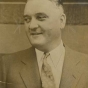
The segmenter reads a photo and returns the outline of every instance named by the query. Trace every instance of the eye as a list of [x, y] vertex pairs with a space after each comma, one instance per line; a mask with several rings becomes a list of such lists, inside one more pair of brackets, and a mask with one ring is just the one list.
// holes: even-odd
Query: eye
[[29, 23], [31, 21], [31, 17], [24, 17], [24, 21], [27, 23]]
[[39, 14], [36, 15], [36, 19], [40, 21], [42, 21], [47, 20], [45, 19], [49, 17], [48, 16], [44, 14], [39, 13]]

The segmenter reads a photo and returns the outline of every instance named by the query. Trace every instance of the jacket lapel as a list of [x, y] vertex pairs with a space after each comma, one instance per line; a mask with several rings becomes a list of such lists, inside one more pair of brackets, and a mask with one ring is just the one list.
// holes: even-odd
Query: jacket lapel
[[20, 70], [20, 75], [24, 83], [26, 88], [41, 88], [41, 84], [39, 72], [37, 61], [35, 50], [36, 49], [32, 48], [27, 52], [26, 53], [25, 57], [21, 57], [23, 58], [21, 62], [22, 62], [23, 66], [21, 72]]
[[60, 88], [76, 88], [77, 83], [79, 80], [82, 74], [83, 73], [79, 70], [80, 68], [79, 69], [80, 65], [79, 67], [80, 64], [80, 59], [75, 57], [74, 55], [76, 54], [70, 49], [66, 46], [66, 50], [64, 62], [62, 73], [61, 81]]
[[[77, 58], [73, 55], [75, 55], [74, 51], [73, 51], [69, 48], [66, 46], [66, 50], [64, 62], [62, 73], [61, 81], [60, 86], [60, 88], [78, 88], [76, 87], [78, 82], [79, 81], [81, 76], [82, 76], [82, 71], [80, 69], [82, 62], [81, 64], [80, 58]], [[22, 68], [20, 72], [20, 75], [24, 83], [26, 88], [42, 88], [41, 86], [41, 82], [39, 72], [37, 61], [36, 54], [34, 48], [32, 48], [27, 52], [26, 52], [25, 56], [23, 55], [25, 57], [21, 57], [23, 58], [21, 62], [22, 62], [23, 66], [22, 64]]]

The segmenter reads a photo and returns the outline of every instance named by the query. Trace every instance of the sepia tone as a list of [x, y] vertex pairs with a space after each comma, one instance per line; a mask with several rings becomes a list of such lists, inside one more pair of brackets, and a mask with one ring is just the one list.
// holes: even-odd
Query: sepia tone
[[[88, 10], [87, 12], [88, 6], [88, 2], [85, 0], [86, 1], [78, 0], [61, 0], [64, 1], [63, 5], [65, 13], [63, 13], [63, 9], [61, 4], [59, 3], [58, 5], [60, 4], [60, 10], [56, 9], [56, 7], [54, 8], [52, 3], [51, 2], [43, 1], [38, 1], [35, 3], [35, 0], [33, 1], [29, 1], [26, 5], [26, 0], [7, 0], [9, 1], [4, 0], [2, 1], [4, 2], [0, 1], [0, 88], [30, 88], [60, 88], [66, 88], [64, 87], [71, 88], [87, 88], [88, 86], [88, 69], [87, 71], [88, 63], [87, 64], [88, 56], [85, 54], [88, 54]], [[41, 17], [37, 18], [36, 14], [40, 14], [44, 15], [45, 14], [49, 14], [45, 16], [43, 21], [38, 19], [43, 18], [44, 17]], [[51, 8], [48, 9], [49, 13], [46, 12], [47, 8], [45, 7], [49, 5], [52, 7], [52, 11]], [[54, 11], [59, 11], [60, 14], [56, 15], [55, 16]], [[66, 14], [66, 25], [64, 29], [65, 21], [65, 15]], [[41, 6], [41, 2], [45, 3], [45, 4]], [[42, 8], [37, 8], [36, 6], [40, 6]], [[40, 58], [42, 54], [44, 57]], [[47, 3], [46, 2], [51, 4], [44, 5], [46, 4]], [[32, 7], [33, 11], [30, 11]], [[23, 16], [24, 14], [24, 20], [23, 21]], [[33, 16], [34, 16], [35, 21], [34, 19], [33, 21]], [[27, 17], [31, 17], [29, 18], [25, 19]], [[34, 21], [35, 24], [32, 24], [33, 22]], [[54, 24], [52, 23], [58, 23], [56, 24], [52, 25]], [[31, 43], [32, 45], [34, 47], [31, 47]], [[24, 26], [24, 21], [25, 20], [25, 24]], [[59, 42], [60, 37], [61, 41]], [[61, 31], [60, 33], [60, 29], [62, 29]], [[49, 79], [53, 79], [53, 81], [51, 80]], [[52, 14], [53, 12], [53, 15], [49, 15]], [[55, 46], [60, 45], [57, 47]], [[43, 23], [43, 25], [40, 24]], [[40, 9], [43, 8], [45, 9]], [[50, 19], [52, 18], [53, 20]], [[39, 22], [41, 23], [36, 23]], [[19, 51], [21, 52], [16, 52]], [[35, 4], [35, 8], [34, 7]]]

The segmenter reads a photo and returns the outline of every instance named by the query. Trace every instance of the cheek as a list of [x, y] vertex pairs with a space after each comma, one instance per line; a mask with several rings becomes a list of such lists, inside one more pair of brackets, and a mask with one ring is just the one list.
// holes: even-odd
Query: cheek
[[28, 31], [29, 29], [29, 27], [27, 23], [25, 23], [25, 30]]
[[53, 27], [53, 23], [49, 22], [44, 22], [40, 24], [41, 29], [45, 31], [50, 31]]
[[47, 35], [48, 33], [49, 36], [54, 33], [54, 35], [56, 31], [56, 35], [58, 31], [59, 33], [60, 27], [60, 21], [56, 19], [50, 19], [48, 20], [44, 21], [46, 22], [42, 22], [38, 25], [40, 25], [42, 31], [43, 29], [44, 33], [45, 31]]
[[52, 33], [52, 35], [56, 33], [57, 34], [59, 32], [60, 28], [59, 23], [55, 22], [48, 22], [40, 24], [41, 30], [44, 30], [42, 31], [46, 33], [44, 34], [47, 34], [49, 37]]
[[48, 26], [49, 24], [50, 29], [56, 29], [54, 30], [59, 29], [60, 29], [60, 20], [56, 19], [53, 19], [49, 22]]

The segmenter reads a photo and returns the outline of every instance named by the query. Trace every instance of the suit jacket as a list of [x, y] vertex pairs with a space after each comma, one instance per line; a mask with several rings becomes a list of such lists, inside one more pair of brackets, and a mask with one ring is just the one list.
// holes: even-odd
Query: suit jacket
[[[30, 48], [26, 50], [20, 51], [16, 53], [4, 55], [0, 60], [0, 88], [42, 88], [41, 81], [40, 77], [39, 72], [37, 61], [35, 50], [32, 46], [31, 48]], [[70, 49], [71, 48], [65, 47], [65, 56], [64, 63], [63, 67], [61, 80], [60, 84], [60, 88], [88, 88], [88, 59], [87, 55], [80, 53]]]

